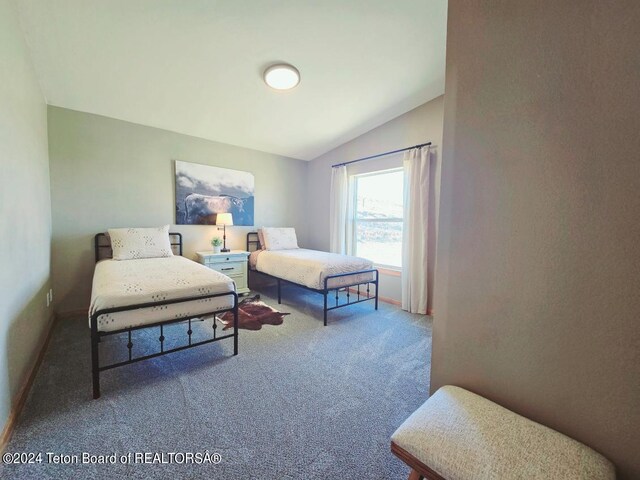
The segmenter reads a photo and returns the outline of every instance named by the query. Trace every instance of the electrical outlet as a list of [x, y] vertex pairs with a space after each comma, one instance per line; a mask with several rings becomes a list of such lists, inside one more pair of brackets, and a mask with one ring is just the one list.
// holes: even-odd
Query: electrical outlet
[[54, 301], [53, 300], [53, 290], [52, 287], [49, 291], [49, 294], [50, 302]]
[[47, 292], [46, 299], [46, 304], [48, 308], [50, 305], [50, 294], [51, 293]]

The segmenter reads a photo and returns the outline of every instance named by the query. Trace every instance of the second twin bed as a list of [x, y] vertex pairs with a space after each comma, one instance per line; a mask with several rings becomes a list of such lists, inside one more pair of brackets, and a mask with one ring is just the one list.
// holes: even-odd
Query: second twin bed
[[[292, 284], [320, 294], [324, 296], [323, 321], [326, 327], [328, 311], [366, 301], [374, 301], [376, 311], [378, 307], [378, 295], [379, 273], [370, 260], [359, 257], [299, 248], [294, 228], [264, 228], [247, 234], [247, 251], [251, 252], [249, 259], [249, 266], [251, 270], [275, 279], [277, 283], [278, 303], [281, 303], [281, 282]], [[339, 295], [340, 291], [344, 293], [342, 303]]]

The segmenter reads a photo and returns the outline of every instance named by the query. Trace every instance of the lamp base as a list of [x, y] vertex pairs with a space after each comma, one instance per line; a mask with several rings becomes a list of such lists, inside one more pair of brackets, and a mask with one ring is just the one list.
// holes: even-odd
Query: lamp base
[[226, 246], [226, 224], [224, 224], [223, 227], [223, 247], [221, 250], [222, 253], [226, 253], [230, 252], [230, 249], [227, 249]]

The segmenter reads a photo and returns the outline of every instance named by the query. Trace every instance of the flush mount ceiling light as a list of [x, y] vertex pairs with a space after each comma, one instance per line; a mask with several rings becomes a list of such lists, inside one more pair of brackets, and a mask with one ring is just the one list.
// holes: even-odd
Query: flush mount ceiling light
[[266, 84], [272, 88], [279, 90], [288, 90], [297, 86], [300, 81], [300, 72], [294, 67], [287, 64], [276, 64], [267, 68], [264, 73], [264, 80]]

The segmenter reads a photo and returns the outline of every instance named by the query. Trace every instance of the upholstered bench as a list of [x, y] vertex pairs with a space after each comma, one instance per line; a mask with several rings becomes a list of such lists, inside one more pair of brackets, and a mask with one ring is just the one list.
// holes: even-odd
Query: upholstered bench
[[586, 480], [615, 479], [615, 467], [603, 456], [586, 446], [558, 432], [527, 419], [480, 396], [455, 386], [444, 386], [437, 391], [396, 430], [391, 439], [391, 451], [412, 468], [409, 479], [447, 480], [516, 479], [528, 480], [535, 479], [575, 479]]

